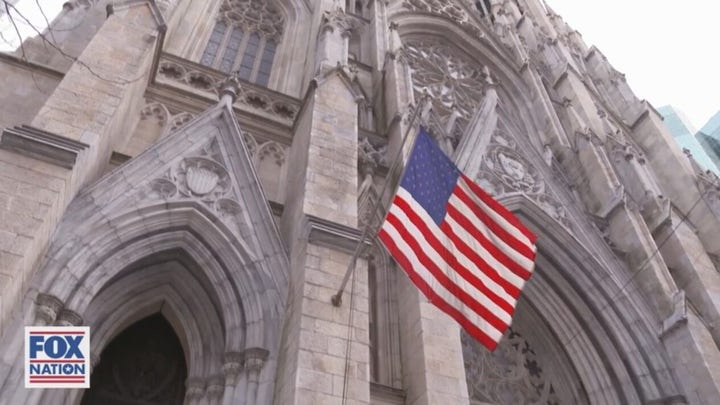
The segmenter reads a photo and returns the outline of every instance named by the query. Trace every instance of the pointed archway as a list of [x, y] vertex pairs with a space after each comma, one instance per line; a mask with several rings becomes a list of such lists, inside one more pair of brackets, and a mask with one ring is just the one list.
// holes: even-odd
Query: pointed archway
[[[607, 271], [607, 263], [603, 263], [558, 222], [522, 193], [500, 199], [501, 203], [515, 213], [538, 237], [538, 251], [535, 273], [524, 289], [512, 327], [522, 338], [508, 341], [507, 354], [521, 358], [513, 365], [517, 371], [513, 377], [527, 372], [525, 382], [537, 382], [534, 400], [542, 398], [547, 402], [548, 396], [543, 396], [541, 383], [554, 383], [552, 398], [559, 399], [558, 403], [644, 403], [672, 396], [677, 390], [677, 382], [658, 338], [644, 317], [645, 303], [638, 300], [625, 290], [620, 290]], [[466, 372], [469, 388], [475, 382], [472, 367], [479, 368], [471, 363], [476, 350], [465, 350]], [[486, 399], [482, 391], [494, 389], [475, 385], [480, 391], [473, 399], [481, 403]], [[538, 369], [527, 369], [543, 365], [547, 371], [541, 380], [536, 378]], [[518, 351], [512, 345], [520, 340], [528, 345]], [[533, 350], [535, 364], [528, 363], [528, 349]], [[501, 403], [517, 403], [517, 401], [503, 402], [497, 394], [492, 400]]]
[[117, 334], [144, 317], [160, 312], [172, 326], [184, 354], [187, 385], [184, 394], [189, 403], [215, 403], [220, 401], [272, 402], [289, 268], [286, 251], [242, 139], [242, 133], [230, 107], [223, 102], [199, 115], [177, 132], [156, 142], [152, 147], [83, 190], [68, 207], [27, 294], [22, 317], [16, 318], [17, 331], [3, 336], [3, 346], [15, 348], [9, 356], [12, 367], [0, 368], [0, 396], [9, 398], [11, 403], [81, 403], [81, 390], [24, 390], [17, 382], [22, 375], [22, 325], [88, 325], [91, 329], [91, 354], [93, 365]]
[[91, 378], [93, 384], [84, 394], [81, 405], [99, 404], [122, 405], [182, 404], [185, 394], [185, 381], [187, 377], [187, 369], [182, 347], [169, 322], [161, 314], [156, 313], [137, 322], [118, 335], [103, 351], [100, 362], [93, 371]]

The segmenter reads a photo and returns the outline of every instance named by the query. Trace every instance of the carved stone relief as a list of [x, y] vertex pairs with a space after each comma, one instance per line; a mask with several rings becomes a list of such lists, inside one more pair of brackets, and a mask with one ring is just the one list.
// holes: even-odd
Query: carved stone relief
[[258, 149], [256, 155], [258, 161], [262, 161], [266, 159], [272, 160], [275, 164], [279, 166], [283, 166], [285, 162], [286, 154], [286, 148], [278, 143], [276, 142], [270, 141], [262, 144]]
[[153, 120], [157, 122], [159, 126], [164, 127], [167, 122], [169, 118], [169, 113], [166, 107], [162, 104], [155, 102], [146, 105], [141, 111], [140, 120]]
[[272, 4], [272, 2], [263, 0], [225, 0], [221, 6], [220, 11], [220, 20], [229, 25], [234, 25], [239, 27], [246, 33], [254, 32], [267, 38], [279, 41], [283, 33], [283, 27], [284, 23], [282, 15]]
[[175, 131], [182, 127], [194, 118], [194, 115], [186, 112], [182, 112], [172, 117], [169, 129], [170, 133], [171, 132]]
[[442, 126], [437, 133], [445, 133], [452, 138], [453, 146], [457, 146], [468, 123], [481, 101], [484, 95], [486, 84], [493, 80], [490, 73], [487, 69], [464, 56], [442, 41], [435, 39], [407, 39], [404, 44], [404, 53], [411, 70], [414, 91], [416, 100], [420, 100], [424, 95], [428, 95], [432, 100], [433, 112]]
[[[299, 101], [286, 96], [282, 96], [265, 88], [241, 80], [240, 87], [235, 104], [244, 107], [248, 110], [267, 114], [271, 117], [287, 124], [291, 124], [299, 110]], [[180, 59], [169, 56], [160, 60], [158, 71], [158, 78], [172, 85], [177, 84], [190, 87], [203, 92], [211, 93], [210, 97], [215, 99], [218, 87], [225, 77], [218, 73], [211, 70], [205, 70]]]
[[531, 199], [552, 217], [571, 230], [571, 223], [566, 209], [542, 178], [542, 173], [519, 153], [517, 144], [501, 125], [493, 136], [485, 154], [480, 171], [477, 176], [477, 183], [496, 198], [519, 193], [525, 195]]
[[419, 11], [444, 17], [454, 22], [461, 27], [477, 38], [483, 38], [486, 36], [482, 28], [483, 21], [472, 2], [468, 0], [453, 1], [449, 0], [404, 0], [403, 5], [406, 8], [413, 11]]
[[248, 234], [250, 228], [241, 215], [242, 207], [235, 197], [236, 195], [232, 181], [217, 143], [217, 139], [213, 139], [200, 150], [190, 156], [182, 158], [170, 167], [163, 175], [148, 182], [145, 192], [146, 198], [170, 201], [177, 201], [188, 200], [200, 202], [243, 235]]
[[336, 7], [323, 13], [321, 24], [321, 30], [331, 30], [333, 31], [338, 30], [342, 33], [348, 35], [353, 31], [365, 25], [365, 22], [351, 14], [348, 14], [339, 7]]
[[529, 342], [522, 336], [510, 327], [494, 352], [490, 352], [465, 333], [461, 336], [463, 356], [465, 365], [467, 383], [470, 400], [501, 405], [532, 404], [538, 404], [559, 405], [561, 402]]

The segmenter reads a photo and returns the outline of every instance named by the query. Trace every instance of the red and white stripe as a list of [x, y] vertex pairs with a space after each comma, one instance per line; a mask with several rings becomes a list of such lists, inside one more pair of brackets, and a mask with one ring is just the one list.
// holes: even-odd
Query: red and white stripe
[[401, 187], [397, 193], [378, 235], [393, 256], [418, 288], [426, 295], [428, 299], [453, 318], [471, 335], [493, 351], [511, 321], [520, 291], [534, 270], [535, 236], [522, 225], [519, 220], [469, 179], [462, 174], [448, 202], [446, 216], [439, 227], [411, 194]]

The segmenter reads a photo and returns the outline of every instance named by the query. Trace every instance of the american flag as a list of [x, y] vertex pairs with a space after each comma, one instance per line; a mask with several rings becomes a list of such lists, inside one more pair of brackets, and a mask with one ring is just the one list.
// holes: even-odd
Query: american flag
[[420, 129], [399, 187], [378, 235], [388, 250], [412, 281], [432, 303], [457, 321], [467, 332], [490, 350], [494, 350], [510, 323], [522, 287], [532, 274], [534, 267], [536, 237], [514, 216], [459, 170], [437, 145], [425, 129]]

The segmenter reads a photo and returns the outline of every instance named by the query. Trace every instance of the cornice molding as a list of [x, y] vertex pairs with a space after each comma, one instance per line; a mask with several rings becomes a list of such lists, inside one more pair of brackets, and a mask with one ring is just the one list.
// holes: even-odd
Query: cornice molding
[[[309, 242], [315, 244], [352, 254], [355, 250], [362, 236], [362, 230], [310, 215], [306, 215], [305, 218], [306, 225], [305, 226]], [[370, 244], [369, 240], [363, 241], [369, 248]]]
[[19, 127], [7, 128], [4, 130], [0, 139], [0, 148], [13, 151], [40, 160], [68, 169], [72, 169], [77, 161], [78, 156], [81, 152], [89, 147], [87, 144], [29, 126], [24, 125]]
[[65, 73], [48, 66], [24, 59], [11, 54], [5, 53], [0, 52], [0, 62], [3, 62], [21, 67], [27, 69], [31, 69], [36, 72], [41, 73], [47, 76], [61, 80], [65, 77]]

